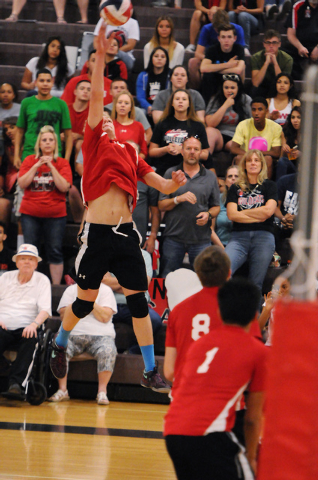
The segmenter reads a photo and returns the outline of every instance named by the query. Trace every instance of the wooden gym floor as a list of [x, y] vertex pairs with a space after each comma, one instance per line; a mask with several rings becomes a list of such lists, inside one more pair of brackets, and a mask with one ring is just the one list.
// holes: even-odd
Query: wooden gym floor
[[168, 407], [164, 405], [112, 402], [107, 406], [98, 406], [95, 401], [72, 400], [55, 404], [46, 402], [39, 406], [32, 406], [25, 402], [10, 401], [0, 397], [0, 479], [7, 480], [155, 480], [176, 479], [171, 461], [166, 451], [162, 434], [163, 418]]

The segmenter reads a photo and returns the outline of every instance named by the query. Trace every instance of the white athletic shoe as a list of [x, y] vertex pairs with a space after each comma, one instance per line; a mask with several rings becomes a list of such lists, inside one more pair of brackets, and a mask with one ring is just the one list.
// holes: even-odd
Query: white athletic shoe
[[67, 389], [65, 392], [60, 389], [58, 391], [49, 398], [48, 397], [48, 401], [53, 402], [58, 402], [70, 400], [70, 399]]
[[195, 45], [191, 44], [190, 44], [186, 47], [185, 51], [187, 52], [194, 53], [196, 48], [195, 49]]
[[98, 406], [99, 405], [108, 405], [110, 403], [105, 392], [100, 392], [97, 394], [97, 398], [96, 398]]
[[245, 57], [251, 57], [251, 54], [248, 48], [246, 47], [245, 46], [244, 51]]

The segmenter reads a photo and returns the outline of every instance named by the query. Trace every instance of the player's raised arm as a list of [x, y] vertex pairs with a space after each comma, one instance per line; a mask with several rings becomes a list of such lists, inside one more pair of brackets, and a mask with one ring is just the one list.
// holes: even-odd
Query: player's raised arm
[[176, 191], [181, 186], [185, 184], [187, 180], [183, 171], [179, 170], [172, 173], [172, 179], [166, 179], [153, 172], [147, 174], [143, 177], [146, 184], [156, 189], [162, 193], [166, 194], [170, 194]]
[[104, 82], [105, 54], [109, 40], [106, 40], [105, 35], [106, 29], [106, 25], [107, 24], [103, 23], [98, 34], [96, 42], [96, 61], [94, 70], [92, 74], [91, 85], [91, 95], [88, 118], [88, 122], [89, 126], [93, 129], [97, 126], [102, 119], [103, 114]]

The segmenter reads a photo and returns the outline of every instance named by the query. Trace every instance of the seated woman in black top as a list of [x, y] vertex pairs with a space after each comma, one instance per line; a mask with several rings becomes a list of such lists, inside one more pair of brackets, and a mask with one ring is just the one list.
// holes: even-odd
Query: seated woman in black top
[[156, 171], [159, 175], [163, 175], [167, 169], [182, 162], [181, 148], [184, 139], [190, 136], [198, 136], [202, 144], [201, 161], [206, 161], [209, 153], [208, 151], [209, 147], [204, 124], [198, 118], [194, 109], [192, 100], [187, 90], [179, 89], [172, 94], [160, 120], [156, 126], [149, 146], [150, 163], [156, 167]]

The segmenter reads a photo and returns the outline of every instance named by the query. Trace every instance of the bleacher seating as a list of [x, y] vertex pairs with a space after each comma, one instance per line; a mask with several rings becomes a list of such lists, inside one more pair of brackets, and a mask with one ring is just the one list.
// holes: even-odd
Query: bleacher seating
[[[88, 13], [89, 25], [76, 24], [80, 17], [77, 5], [75, 0], [67, 1], [65, 16], [68, 25], [57, 24], [52, 0], [28, 0], [19, 17], [20, 21], [16, 23], [8, 23], [3, 20], [10, 15], [12, 2], [8, 0], [0, 0], [0, 65], [1, 71], [0, 82], [10, 81], [20, 87], [25, 65], [31, 57], [38, 56], [42, 49], [42, 45], [50, 35], [60, 35], [68, 46], [80, 47], [82, 38], [84, 32], [92, 32], [99, 17], [97, 0], [91, 0]], [[133, 73], [134, 79], [143, 68], [143, 48], [152, 36], [157, 17], [162, 14], [169, 14], [173, 19], [175, 26], [175, 38], [185, 46], [189, 43], [189, 26], [193, 8], [193, 0], [184, 0], [181, 11], [166, 7], [161, 9], [149, 7], [149, 0], [133, 0], [135, 15], [140, 25], [141, 38], [134, 52], [136, 60]], [[115, 327], [117, 335], [116, 342], [119, 353], [117, 360], [114, 373], [111, 380], [112, 384], [139, 384], [143, 364], [140, 356], [126, 355], [121, 352], [127, 349], [132, 331], [125, 325], [120, 325]], [[81, 358], [85, 361], [73, 361], [70, 366], [69, 377], [69, 382], [97, 382], [96, 366], [94, 361]], [[60, 322], [56, 314], [57, 305], [65, 286], [53, 286], [53, 307], [54, 315], [52, 319], [48, 320], [48, 328], [56, 330]], [[164, 353], [165, 325], [155, 339], [155, 346], [156, 358], [162, 371], [163, 357]], [[76, 236], [78, 232], [78, 226], [73, 224], [67, 224], [64, 246], [77, 248]], [[231, 164], [231, 157], [225, 153], [214, 155], [216, 168], [220, 175], [224, 175], [226, 167]], [[282, 22], [278, 22], [274, 19], [270, 22], [266, 20], [266, 28], [276, 28], [283, 36], [283, 46], [286, 41], [286, 33]], [[269, 269], [264, 291], [268, 291], [274, 277], [281, 273], [281, 269]], [[251, 53], [255, 53], [262, 48], [262, 33], [251, 40]], [[151, 392], [146, 391], [147, 402], [153, 394], [157, 401], [166, 401]], [[251, 75], [249, 58], [247, 60], [247, 80]], [[186, 66], [192, 54], [186, 52], [184, 62]], [[25, 91], [19, 90], [20, 101], [25, 97]], [[297, 91], [300, 91], [300, 82], [296, 82]]]

